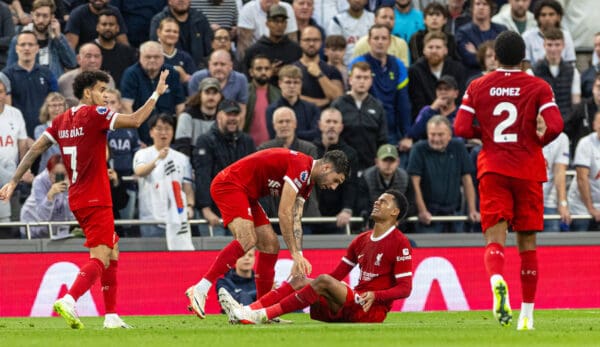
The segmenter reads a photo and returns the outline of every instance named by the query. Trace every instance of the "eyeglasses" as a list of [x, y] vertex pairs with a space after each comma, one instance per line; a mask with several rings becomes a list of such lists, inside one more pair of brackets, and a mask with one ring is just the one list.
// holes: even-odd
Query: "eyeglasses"
[[48, 104], [47, 107], [50, 108], [64, 108], [65, 106], [65, 104], [63, 103], [59, 103], [55, 104]]

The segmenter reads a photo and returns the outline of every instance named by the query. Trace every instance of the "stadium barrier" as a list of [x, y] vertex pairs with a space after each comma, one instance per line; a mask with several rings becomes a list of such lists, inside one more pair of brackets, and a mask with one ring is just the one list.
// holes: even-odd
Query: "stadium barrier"
[[[483, 247], [428, 247], [413, 249], [413, 292], [407, 300], [395, 301], [393, 311], [426, 311], [437, 310], [446, 311], [489, 310], [492, 304], [489, 282], [482, 263]], [[118, 312], [123, 315], [160, 315], [187, 314], [187, 300], [184, 295], [186, 288], [199, 280], [217, 254], [217, 251], [197, 251], [193, 252], [123, 252], [119, 264], [119, 295]], [[0, 317], [52, 316], [52, 303], [64, 294], [79, 272], [79, 266], [89, 257], [86, 253], [38, 253], [0, 254]], [[600, 293], [594, 290], [584, 290], [600, 280], [600, 246], [544, 246], [539, 248], [540, 276], [535, 308], [544, 309], [600, 308]], [[341, 248], [305, 249], [304, 254], [312, 262], [314, 275], [330, 272], [346, 252]], [[505, 277], [509, 285], [511, 305], [517, 309], [521, 299], [519, 281], [519, 259], [516, 247], [507, 247], [506, 255]], [[101, 286], [97, 284], [78, 301], [78, 311], [83, 316], [95, 316], [104, 314]], [[281, 251], [276, 268], [276, 281], [281, 282], [288, 276], [292, 262], [288, 251]], [[210, 293], [206, 309], [211, 314], [220, 312], [214, 287]], [[345, 280], [352, 286], [357, 283], [360, 272], [355, 268]], [[469, 235], [481, 241], [481, 236]]]
[[[31, 241], [31, 227], [40, 226], [47, 226], [51, 231], [48, 238], [53, 239], [55, 237], [52, 226], [64, 225], [73, 226], [80, 226], [76, 221], [47, 221], [43, 222], [10, 222], [0, 223], [0, 229], [8, 227], [25, 227], [27, 239]], [[115, 220], [115, 225], [149, 225], [164, 224], [164, 221], [152, 220], [124, 220]], [[432, 216], [432, 222], [465, 222], [469, 221], [468, 216], [463, 215], [461, 216]], [[307, 224], [322, 223], [336, 223], [336, 217], [304, 217], [301, 222]], [[350, 224], [345, 226], [345, 231], [346, 235], [351, 235], [351, 223], [358, 223], [365, 224], [365, 220], [361, 217], [351, 217]], [[208, 220], [203, 219], [188, 220], [191, 225], [207, 224]], [[571, 215], [572, 220], [581, 219], [592, 219], [591, 215], [587, 214], [585, 215]], [[544, 220], [556, 220], [560, 219], [560, 215], [556, 214], [544, 215]], [[414, 223], [418, 222], [418, 217], [414, 216], [406, 219], [409, 223]], [[278, 224], [278, 218], [269, 218], [270, 222]], [[209, 236], [214, 236], [212, 227], [209, 225]]]

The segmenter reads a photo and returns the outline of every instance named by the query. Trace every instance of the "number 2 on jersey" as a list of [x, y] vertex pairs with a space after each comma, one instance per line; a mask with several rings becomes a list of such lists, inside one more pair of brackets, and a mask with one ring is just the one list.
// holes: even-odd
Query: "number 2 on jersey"
[[504, 112], [508, 112], [508, 117], [504, 120], [499, 123], [494, 130], [494, 142], [498, 143], [502, 143], [517, 142], [518, 138], [516, 133], [503, 133], [506, 129], [514, 124], [517, 119], [518, 112], [516, 106], [509, 102], [501, 102], [494, 108], [493, 113], [494, 116], [501, 116]]
[[78, 173], [77, 172], [77, 147], [75, 146], [65, 146], [67, 147], [63, 147], [63, 154], [66, 156], [71, 156], [70, 163], [72, 174], [71, 182], [73, 185], [76, 181]]

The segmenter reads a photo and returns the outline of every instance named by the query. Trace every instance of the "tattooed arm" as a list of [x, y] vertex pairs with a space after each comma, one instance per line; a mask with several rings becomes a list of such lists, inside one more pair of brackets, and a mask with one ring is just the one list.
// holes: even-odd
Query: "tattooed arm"
[[302, 250], [303, 236], [303, 231], [301, 221], [303, 213], [303, 208], [305, 201], [302, 197], [297, 196], [293, 208], [293, 233], [297, 248], [300, 252]]
[[298, 197], [295, 189], [290, 183], [285, 182], [282, 190], [278, 213], [281, 232], [283, 238], [291, 254], [294, 261], [292, 268], [292, 276], [304, 276], [310, 274], [312, 267], [310, 263], [304, 258], [301, 251], [302, 237], [301, 219], [303, 210], [303, 202], [301, 197]]
[[29, 149], [20, 162], [11, 180], [0, 189], [0, 200], [9, 201], [16, 187], [24, 174], [29, 170], [36, 159], [49, 148], [54, 144], [46, 136], [42, 136], [37, 140], [36, 140], [30, 149]]

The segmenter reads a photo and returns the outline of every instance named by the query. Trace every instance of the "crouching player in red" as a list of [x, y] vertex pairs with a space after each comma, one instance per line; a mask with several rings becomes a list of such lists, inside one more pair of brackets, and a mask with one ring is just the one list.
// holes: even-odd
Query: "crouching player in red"
[[542, 148], [556, 138], [563, 129], [563, 121], [551, 88], [545, 81], [521, 71], [520, 66], [525, 54], [525, 43], [518, 33], [507, 31], [500, 34], [495, 41], [495, 53], [499, 68], [472, 82], [464, 95], [454, 126], [456, 136], [467, 138], [481, 138], [483, 146], [478, 158], [477, 173], [479, 181], [481, 222], [486, 242], [484, 262], [491, 284], [493, 295], [493, 314], [502, 326], [510, 326], [512, 318], [507, 285], [503, 277], [504, 249], [509, 225], [515, 232], [521, 260], [522, 305], [517, 330], [533, 330], [533, 309], [538, 277], [538, 265], [536, 251], [536, 231], [543, 231], [543, 198], [542, 183], [547, 180]]
[[[232, 323], [253, 324], [263, 324], [283, 314], [293, 312], [310, 305], [310, 314], [312, 319], [327, 322], [344, 322], [367, 323], [382, 322], [391, 308], [394, 300], [409, 297], [412, 287], [412, 251], [409, 240], [396, 226], [399, 218], [406, 215], [408, 204], [407, 200], [398, 190], [388, 190], [375, 201], [371, 217], [375, 222], [374, 229], [361, 234], [352, 241], [340, 263], [332, 273], [321, 275], [313, 280], [303, 277], [295, 277], [288, 283], [284, 282], [279, 288], [273, 290], [248, 306], [240, 306], [223, 287], [219, 291], [219, 300]], [[341, 281], [358, 264], [360, 271], [359, 282], [353, 290]]]
[[84, 327], [75, 309], [75, 303], [99, 278], [102, 286], [106, 312], [104, 328], [130, 328], [116, 313], [117, 286], [118, 242], [119, 238], [115, 232], [111, 193], [106, 163], [107, 131], [119, 128], [138, 128], [152, 112], [158, 99], [168, 88], [166, 81], [169, 72], [166, 70], [161, 73], [155, 91], [142, 107], [130, 114], [118, 114], [104, 106], [103, 95], [110, 77], [102, 71], [83, 72], [76, 77], [73, 84], [74, 95], [81, 101], [79, 105], [71, 108], [54, 119], [51, 125], [24, 156], [10, 181], [0, 189], [0, 200], [8, 201], [21, 178], [29, 169], [35, 160], [55, 143], [59, 145], [69, 178], [69, 204], [86, 237], [85, 247], [89, 248], [90, 258], [80, 269], [79, 273], [66, 295], [54, 303], [54, 310], [64, 318], [69, 326], [75, 329], [80, 329]]

